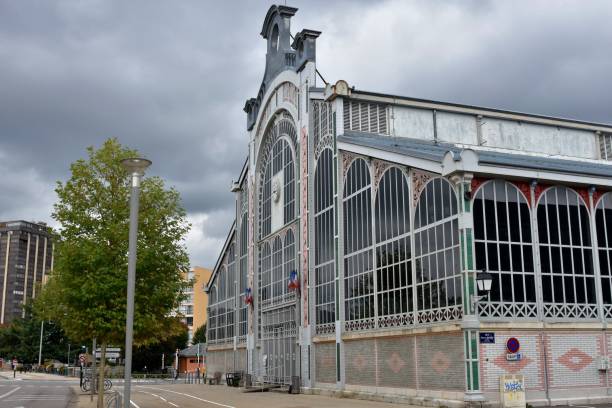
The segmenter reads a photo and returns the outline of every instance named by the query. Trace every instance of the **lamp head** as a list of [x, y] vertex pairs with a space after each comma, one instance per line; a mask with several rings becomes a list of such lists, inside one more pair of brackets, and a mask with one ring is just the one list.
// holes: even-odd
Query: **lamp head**
[[492, 276], [491, 274], [484, 271], [481, 272], [476, 275], [476, 280], [478, 291], [480, 292], [489, 293], [491, 289], [492, 283]]
[[144, 158], [128, 158], [121, 160], [122, 166], [131, 174], [136, 173], [143, 176], [145, 170], [153, 163], [149, 160]]

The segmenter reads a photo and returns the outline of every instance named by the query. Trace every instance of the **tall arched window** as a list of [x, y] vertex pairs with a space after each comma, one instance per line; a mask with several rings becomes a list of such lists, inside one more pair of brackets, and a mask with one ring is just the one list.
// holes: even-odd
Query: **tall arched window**
[[208, 311], [207, 334], [207, 341], [212, 344], [217, 343], [217, 304], [218, 300], [217, 295], [217, 288], [214, 284], [209, 291], [209, 304]]
[[259, 300], [262, 305], [268, 302], [271, 296], [271, 267], [272, 263], [271, 256], [271, 249], [269, 243], [265, 242], [263, 245], [260, 254], [260, 270], [258, 286], [259, 286]]
[[368, 329], [375, 327], [372, 237], [371, 181], [369, 167], [364, 159], [358, 158], [352, 162], [349, 168], [344, 185], [343, 199], [344, 221], [344, 281], [346, 330]]
[[285, 282], [283, 278], [283, 264], [282, 260], [283, 254], [283, 244], [280, 236], [276, 236], [273, 242], [272, 251], [272, 300], [276, 300], [282, 297], [283, 291], [283, 287]]
[[321, 334], [333, 332], [335, 323], [335, 264], [334, 247], [335, 225], [334, 196], [334, 166], [332, 150], [327, 148], [322, 151], [317, 161], [314, 186], [315, 190], [315, 214], [314, 218], [315, 226], [315, 234], [314, 238], [315, 246], [315, 266], [316, 317], [317, 333]]
[[567, 317], [582, 318], [597, 318], [597, 311], [590, 231], [589, 213], [585, 204], [575, 191], [565, 187], [552, 187], [545, 191], [540, 198], [537, 211], [540, 260], [541, 260], [544, 317], [551, 318]]
[[604, 310], [604, 315], [606, 319], [612, 319], [612, 193], [605, 193], [597, 204], [596, 215], [596, 226], [599, 264], [601, 280]]
[[532, 318], [537, 317], [535, 277], [534, 269], [530, 211], [527, 199], [515, 185], [501, 180], [494, 180], [483, 185], [475, 194], [473, 207], [476, 265], [477, 270], [485, 270], [493, 276], [492, 288], [489, 297], [490, 302], [482, 301], [478, 302], [479, 312], [482, 316], [493, 317], [523, 317]]
[[410, 202], [409, 186], [406, 177], [399, 168], [391, 167], [384, 173], [378, 188], [375, 205], [376, 269], [378, 323], [379, 327], [399, 326], [410, 325], [414, 322], [413, 297], [413, 287], [411, 267]]
[[218, 298], [217, 311], [217, 340], [221, 342], [226, 338], [226, 327], [227, 321], [226, 314], [227, 312], [226, 307], [227, 285], [227, 273], [225, 265], [220, 268], [219, 274]]
[[247, 287], [248, 267], [247, 261], [248, 257], [248, 214], [245, 212], [242, 216], [240, 226], [240, 255], [239, 264], [240, 268], [239, 287], [239, 298], [240, 302], [239, 307], [239, 324], [238, 335], [242, 337], [246, 336], [248, 329], [247, 325], [248, 313], [247, 305], [245, 303], [245, 292]]
[[227, 275], [225, 308], [226, 316], [226, 338], [231, 340], [233, 337], [235, 332], [234, 327], [235, 320], [236, 298], [235, 299], [236, 291], [236, 256], [235, 249], [236, 245], [233, 241], [229, 246], [227, 258]]
[[261, 189], [260, 216], [260, 238], [263, 238], [295, 219], [295, 167], [293, 153], [290, 144], [286, 138], [280, 137], [274, 144], [266, 159], [263, 171], [263, 177]]
[[[457, 199], [453, 188], [447, 180], [442, 178], [435, 178], [428, 182], [421, 193], [416, 207], [414, 227], [417, 297], [418, 322], [430, 322], [461, 318], [462, 290], [460, 247], [458, 232], [458, 222]], [[441, 309], [447, 309], [447, 313], [435, 313]]]

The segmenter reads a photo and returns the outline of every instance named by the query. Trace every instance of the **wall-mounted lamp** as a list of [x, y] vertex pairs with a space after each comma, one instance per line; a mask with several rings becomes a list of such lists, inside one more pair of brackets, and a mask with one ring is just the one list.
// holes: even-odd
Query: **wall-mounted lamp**
[[472, 309], [475, 311], [476, 303], [484, 299], [488, 300], [492, 285], [493, 278], [491, 274], [483, 270], [482, 272], [477, 273], [476, 277], [476, 281], [477, 289], [478, 293], [483, 293], [483, 295], [472, 295], [471, 298]]

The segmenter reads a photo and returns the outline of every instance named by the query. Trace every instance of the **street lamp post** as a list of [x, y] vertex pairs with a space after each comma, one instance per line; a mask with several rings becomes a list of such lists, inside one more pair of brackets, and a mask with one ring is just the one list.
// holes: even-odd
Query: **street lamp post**
[[129, 236], [128, 272], [127, 291], [126, 326], [125, 359], [124, 395], [125, 399], [124, 404], [125, 408], [130, 408], [131, 375], [133, 332], [134, 308], [135, 278], [137, 242], [138, 216], [140, 181], [146, 169], [151, 165], [151, 161], [143, 158], [128, 158], [121, 161], [122, 166], [131, 174], [130, 213]]
[[38, 364], [39, 368], [41, 366], [42, 358], [42, 350], [43, 338], [44, 324], [44, 320], [42, 320], [41, 323], [40, 335], [39, 348]]

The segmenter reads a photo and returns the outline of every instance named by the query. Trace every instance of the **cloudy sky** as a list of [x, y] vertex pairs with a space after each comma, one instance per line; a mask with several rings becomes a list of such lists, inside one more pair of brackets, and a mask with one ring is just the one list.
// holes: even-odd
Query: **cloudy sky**
[[[232, 219], [233, 199], [228, 186], [238, 175], [247, 152], [244, 100], [257, 95], [264, 68], [265, 42], [258, 34], [270, 1], [138, 0], [0, 0], [0, 220], [21, 219], [50, 222], [56, 180], [66, 180], [70, 162], [85, 156], [86, 146], [99, 146], [107, 137], [117, 137], [123, 144], [135, 148], [154, 162], [150, 172], [163, 178], [181, 192], [193, 229], [186, 241], [193, 265], [213, 266]], [[318, 41], [318, 69], [329, 82], [344, 79], [359, 89], [593, 121], [612, 123], [612, 1], [369, 1], [297, 0], [286, 3], [300, 8], [292, 23], [293, 33], [305, 27], [323, 32]]]

